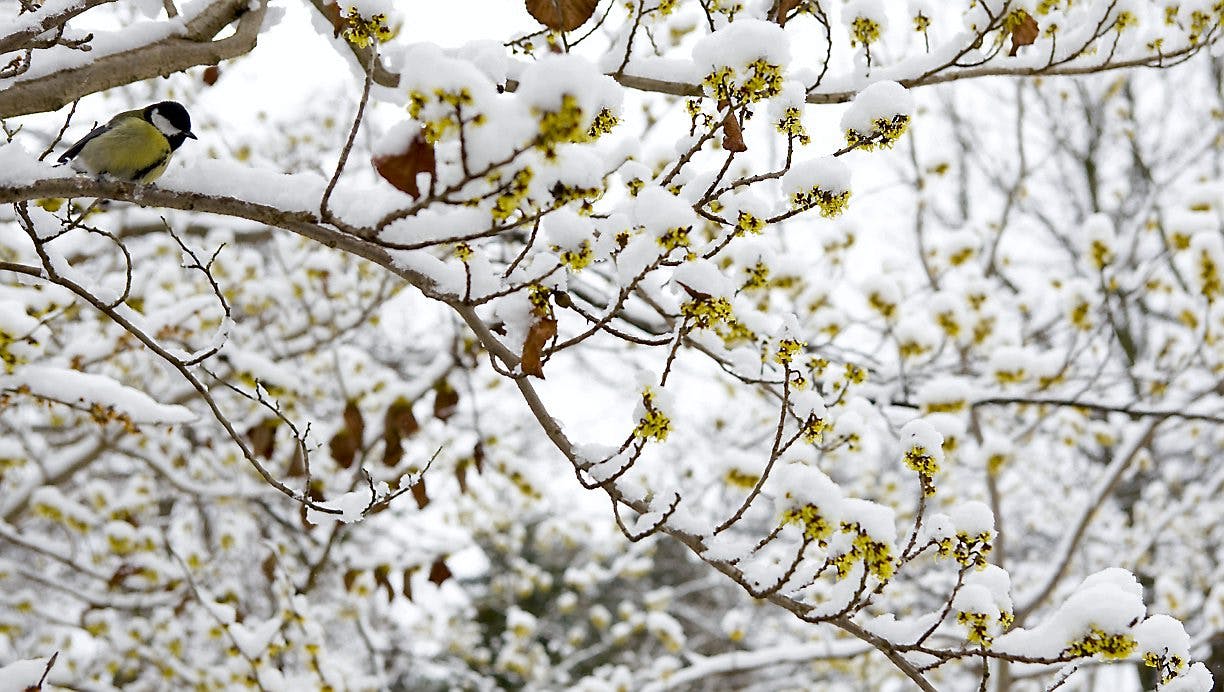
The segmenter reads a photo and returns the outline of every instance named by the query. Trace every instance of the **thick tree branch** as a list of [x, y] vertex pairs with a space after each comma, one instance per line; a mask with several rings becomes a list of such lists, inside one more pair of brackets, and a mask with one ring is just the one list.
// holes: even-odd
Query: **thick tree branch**
[[[199, 65], [213, 64], [245, 54], [254, 48], [267, 7], [266, 0], [261, 0], [253, 8], [246, 0], [223, 0], [214, 4], [188, 22], [183, 36], [168, 37], [154, 43], [103, 57], [82, 66], [55, 72], [45, 76], [17, 82], [0, 92], [0, 118], [53, 111], [86, 95], [138, 81], [171, 74]], [[212, 39], [235, 20], [238, 24], [234, 33], [222, 40]]]

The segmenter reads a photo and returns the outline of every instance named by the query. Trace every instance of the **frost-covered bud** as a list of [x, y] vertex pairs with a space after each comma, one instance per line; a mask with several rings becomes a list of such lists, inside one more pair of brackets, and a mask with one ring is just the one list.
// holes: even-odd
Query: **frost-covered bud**
[[357, 47], [365, 48], [372, 44], [385, 42], [393, 38], [396, 32], [389, 22], [389, 17], [393, 16], [394, 4], [391, 0], [344, 0], [339, 3], [342, 23], [343, 23], [342, 33], [345, 39]]
[[888, 27], [887, 15], [882, 0], [852, 0], [842, 9], [842, 18], [850, 35], [851, 46], [863, 45], [869, 48], [873, 44], [879, 41]]
[[1094, 319], [1095, 307], [1098, 301], [1097, 293], [1091, 284], [1083, 279], [1072, 279], [1066, 283], [1062, 290], [1062, 300], [1067, 318], [1076, 329], [1085, 332], [1089, 332], [1094, 328], [1096, 323]]
[[834, 562], [840, 579], [849, 574], [852, 563], [861, 560], [868, 572], [881, 581], [888, 581], [892, 576], [896, 567], [893, 556], [896, 536], [895, 514], [891, 508], [863, 499], [851, 498], [843, 501], [841, 531], [852, 536], [850, 549], [842, 553]]
[[98, 521], [98, 517], [85, 506], [66, 496], [55, 486], [42, 486], [31, 493], [29, 503], [34, 514], [68, 528], [77, 533], [86, 534]]
[[1139, 652], [1147, 666], [1157, 669], [1161, 685], [1166, 685], [1185, 670], [1190, 660], [1190, 639], [1181, 622], [1167, 615], [1157, 614], [1149, 617], [1134, 628], [1134, 636]]
[[769, 478], [768, 489], [774, 500], [775, 512], [781, 524], [796, 524], [801, 527], [805, 538], [823, 545], [841, 522], [841, 508], [843, 497], [841, 489], [822, 472], [814, 467], [802, 464], [785, 464], [774, 471]]
[[1001, 615], [988, 589], [982, 585], [966, 584], [961, 587], [952, 603], [952, 608], [957, 612], [956, 621], [967, 629], [966, 639], [971, 643], [989, 646], [994, 638]]
[[861, 91], [843, 115], [841, 121], [841, 128], [844, 132], [848, 146], [865, 149], [890, 148], [907, 130], [914, 107], [913, 96], [899, 83], [891, 81], [881, 81], [872, 84]]
[[578, 271], [589, 265], [594, 258], [592, 226], [591, 221], [582, 217], [578, 213], [568, 209], [561, 209], [544, 217], [541, 222], [541, 227], [553, 250], [557, 252], [562, 263], [571, 271]]
[[993, 512], [984, 504], [975, 500], [957, 505], [949, 515], [935, 515], [930, 523], [928, 534], [937, 547], [937, 554], [941, 557], [950, 558], [967, 567], [973, 566], [980, 570], [987, 566], [986, 557], [991, 550], [994, 537], [994, 523]]
[[993, 565], [987, 565], [983, 570], [969, 573], [951, 606], [957, 613], [957, 622], [966, 628], [966, 637], [969, 642], [989, 647], [996, 636], [1010, 625], [1013, 619], [1012, 602], [1010, 595], [1010, 578], [1006, 571]]
[[1209, 302], [1213, 302], [1224, 293], [1224, 244], [1218, 232], [1208, 232], [1196, 233], [1191, 240], [1191, 245], [1187, 254], [1190, 266], [1188, 273], [1191, 284], [1195, 291], [1206, 298]]
[[694, 46], [693, 60], [705, 74], [702, 83], [704, 92], [716, 101], [734, 104], [751, 103], [775, 97], [782, 92], [785, 66], [790, 60], [789, 37], [778, 24], [755, 19], [746, 18], [735, 21], [705, 37]]
[[622, 91], [613, 80], [600, 72], [595, 64], [576, 54], [551, 55], [529, 64], [522, 74], [516, 94], [522, 103], [526, 104], [537, 118], [538, 131], [535, 143], [548, 159], [554, 156], [559, 144], [588, 142], [610, 131], [617, 123]]
[[827, 426], [828, 413], [822, 397], [815, 390], [809, 389], [803, 391], [793, 392], [791, 399], [791, 403], [794, 413], [799, 420], [804, 441], [810, 444], [815, 444], [820, 441], [823, 433]]
[[1103, 214], [1094, 214], [1085, 221], [1081, 233], [1086, 252], [1093, 268], [1099, 271], [1114, 262], [1117, 257], [1117, 237], [1112, 223], [1108, 217]]
[[703, 259], [698, 259], [681, 264], [673, 273], [673, 283], [679, 287], [679, 291], [686, 299], [681, 304], [681, 314], [686, 317], [693, 326], [700, 329], [710, 329], [727, 321], [732, 315], [731, 299], [735, 296], [735, 287], [732, 282], [713, 262]]
[[40, 326], [40, 321], [26, 314], [26, 306], [20, 302], [11, 300], [0, 300], [0, 372], [12, 374], [17, 366], [28, 362], [38, 351], [39, 341], [36, 336]]
[[914, 315], [909, 315], [900, 322], [894, 330], [894, 336], [899, 354], [902, 358], [907, 360], [919, 358], [934, 351], [939, 346], [940, 336], [938, 329], [922, 316]]
[[943, 437], [929, 422], [920, 419], [907, 423], [902, 429], [900, 435], [901, 452], [905, 466], [919, 475], [924, 494], [928, 496], [935, 494], [934, 477], [944, 462]]
[[1031, 354], [1023, 348], [1014, 346], [1007, 346], [996, 349], [992, 354], [988, 363], [988, 369], [992, 377], [997, 384], [1004, 386], [1022, 383], [1030, 378]]
[[1146, 610], [1142, 600], [1142, 587], [1131, 573], [1118, 568], [1110, 568], [1088, 576], [1048, 620], [1032, 629], [1016, 629], [998, 638], [994, 644], [997, 649], [1024, 655], [1037, 656], [1101, 657], [1107, 659], [1121, 659], [1129, 657], [1138, 647], [1133, 634], [1133, 625], [1141, 621]]
[[967, 381], [961, 378], [945, 377], [930, 380], [922, 385], [917, 394], [917, 399], [922, 413], [953, 413], [966, 410], [972, 395], [972, 389]]
[[829, 217], [837, 216], [844, 211], [849, 201], [851, 185], [851, 175], [849, 167], [841, 161], [832, 157], [825, 157], [794, 164], [782, 178], [781, 185], [783, 194], [790, 200], [792, 208], [798, 210], [806, 210], [819, 207], [822, 216]]
[[890, 277], [876, 274], [869, 277], [862, 283], [861, 290], [869, 306], [888, 322], [894, 322], [898, 315], [898, 307], [902, 299], [902, 290], [897, 281]]
[[699, 221], [691, 206], [682, 199], [657, 186], [650, 186], [642, 190], [633, 202], [631, 215], [634, 224], [643, 227], [656, 241], [657, 245], [669, 251], [679, 248], [688, 248], [692, 242], [689, 234]]
[[640, 399], [635, 408], [633, 415], [637, 422], [633, 431], [633, 436], [646, 441], [653, 440], [659, 442], [664, 442], [673, 428], [672, 420], [668, 412], [672, 409], [672, 396], [668, 391], [649, 385], [642, 387]]

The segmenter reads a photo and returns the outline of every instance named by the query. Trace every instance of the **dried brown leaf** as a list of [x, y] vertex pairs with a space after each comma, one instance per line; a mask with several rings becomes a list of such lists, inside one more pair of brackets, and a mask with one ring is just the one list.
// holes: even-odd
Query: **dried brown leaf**
[[418, 509], [422, 509], [428, 505], [430, 500], [427, 494], [425, 483], [425, 479], [423, 477], [410, 487], [410, 491], [418, 506]]
[[410, 195], [415, 199], [422, 195], [416, 177], [421, 173], [428, 173], [432, 178], [436, 177], [436, 158], [433, 145], [427, 142], [422, 134], [417, 134], [403, 153], [373, 157], [372, 162], [381, 177], [396, 188]]
[[384, 420], [384, 430], [393, 431], [403, 437], [410, 437], [419, 431], [420, 427], [414, 416], [412, 403], [401, 396], [388, 406]]
[[451, 417], [457, 410], [459, 399], [458, 391], [444, 378], [435, 382], [434, 391], [433, 415], [438, 419], [444, 421]]
[[525, 0], [526, 10], [540, 23], [555, 31], [571, 31], [576, 29], [588, 20], [594, 13], [599, 0]]
[[801, 4], [802, 0], [780, 0], [775, 17], [775, 22], [784, 28], [787, 21], [787, 15], [793, 10]]
[[439, 586], [453, 575], [446, 565], [443, 558], [439, 557], [431, 566], [429, 576], [429, 581]]
[[251, 451], [255, 456], [270, 459], [275, 452], [276, 440], [276, 430], [280, 423], [279, 419], [269, 416], [248, 430], [246, 436], [251, 446]]
[[413, 599], [411, 583], [412, 577], [415, 572], [419, 570], [418, 566], [404, 568], [402, 579], [402, 593], [410, 602]]
[[363, 415], [355, 399], [347, 402], [342, 414], [346, 429], [352, 434], [359, 447], [363, 444], [365, 427]]
[[1011, 34], [1012, 44], [1009, 54], [1011, 56], [1016, 56], [1019, 48], [1025, 46], [1033, 44], [1039, 35], [1039, 28], [1037, 22], [1031, 15], [1026, 12], [1021, 11], [1023, 16], [1019, 24], [1014, 27]]
[[543, 378], [542, 363], [542, 353], [547, 343], [557, 335], [557, 321], [550, 317], [539, 317], [531, 324], [526, 338], [524, 342], [520, 367], [525, 374]]
[[384, 563], [376, 566], [373, 572], [373, 577], [376, 585], [384, 589], [387, 597], [388, 602], [394, 600], [395, 590], [389, 580], [390, 568], [389, 564]]
[[329, 448], [332, 458], [343, 468], [349, 468], [353, 465], [359, 448], [359, 444], [351, 431], [346, 428], [337, 432], [329, 442]]
[[384, 437], [384, 447], [383, 464], [388, 467], [395, 467], [403, 457], [404, 453], [400, 435], [392, 430], [388, 430]]
[[332, 24], [334, 31], [333, 39], [339, 37], [343, 31], [344, 23], [342, 16], [342, 11], [338, 3], [333, 2], [323, 6], [322, 13], [327, 20]]
[[742, 129], [738, 120], [732, 111], [729, 110], [725, 116], [723, 122], [723, 128], [724, 136], [722, 142], [722, 146], [725, 150], [735, 152], [742, 152], [747, 151], [747, 147], [744, 141]]

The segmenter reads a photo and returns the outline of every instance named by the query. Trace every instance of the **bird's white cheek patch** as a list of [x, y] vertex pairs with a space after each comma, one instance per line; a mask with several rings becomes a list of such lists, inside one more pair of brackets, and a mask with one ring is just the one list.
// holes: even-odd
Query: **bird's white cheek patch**
[[151, 122], [159, 131], [168, 136], [177, 134], [181, 131], [176, 127], [167, 119], [158, 113], [155, 112], [151, 114]]

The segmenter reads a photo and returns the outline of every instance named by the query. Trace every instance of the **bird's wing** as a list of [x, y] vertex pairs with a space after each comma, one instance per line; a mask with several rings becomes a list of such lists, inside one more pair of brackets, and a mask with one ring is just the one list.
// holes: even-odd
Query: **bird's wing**
[[87, 143], [113, 127], [123, 119], [131, 115], [140, 113], [140, 111], [127, 111], [116, 115], [109, 121], [105, 124], [96, 127], [84, 137], [79, 140], [75, 143], [56, 160], [60, 164], [64, 164], [76, 157]]
[[76, 157], [87, 143], [109, 129], [111, 124], [107, 124], [96, 127], [89, 133], [74, 144], [57, 159], [58, 164], [64, 164]]

